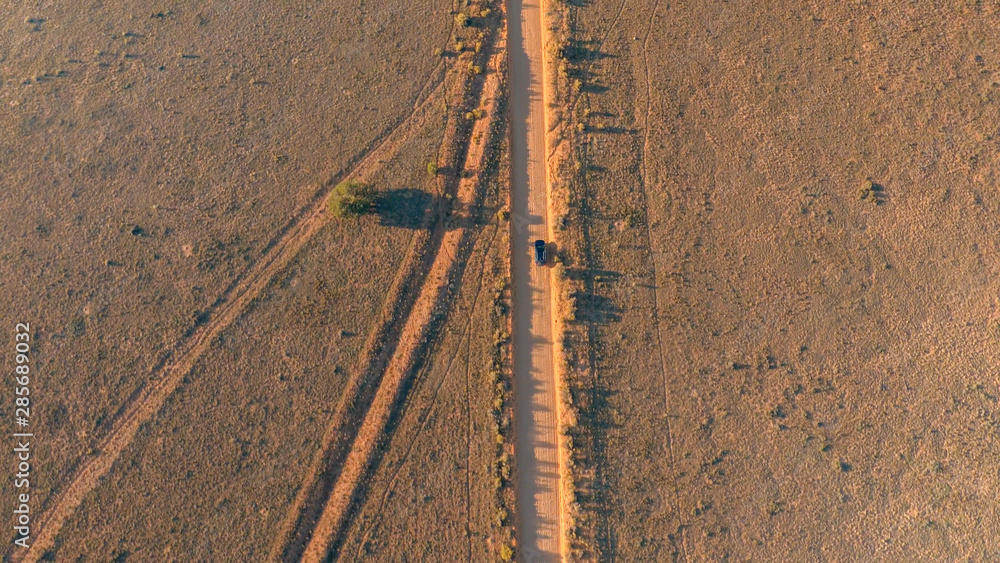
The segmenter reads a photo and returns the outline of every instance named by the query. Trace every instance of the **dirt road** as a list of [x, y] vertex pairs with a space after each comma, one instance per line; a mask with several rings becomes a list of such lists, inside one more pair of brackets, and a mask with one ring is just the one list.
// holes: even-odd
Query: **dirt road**
[[560, 513], [556, 399], [552, 336], [550, 281], [549, 269], [533, 265], [531, 245], [535, 239], [549, 240], [547, 195], [545, 171], [545, 121], [542, 70], [542, 16], [539, 3], [513, 0], [509, 3], [509, 36], [512, 134], [511, 161], [513, 241], [514, 251], [512, 256], [515, 396], [516, 410], [517, 477], [520, 557], [528, 563], [560, 560]]

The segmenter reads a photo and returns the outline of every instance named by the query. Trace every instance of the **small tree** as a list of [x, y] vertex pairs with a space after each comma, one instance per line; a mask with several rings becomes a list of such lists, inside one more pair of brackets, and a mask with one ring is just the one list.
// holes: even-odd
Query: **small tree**
[[435, 161], [430, 161], [427, 165], [427, 171], [428, 175], [432, 176], [436, 176], [438, 173], [438, 167]]
[[376, 191], [366, 184], [357, 180], [347, 180], [338, 184], [334, 189], [328, 201], [329, 210], [332, 215], [338, 217], [344, 217], [352, 215], [362, 215], [372, 211], [376, 201]]

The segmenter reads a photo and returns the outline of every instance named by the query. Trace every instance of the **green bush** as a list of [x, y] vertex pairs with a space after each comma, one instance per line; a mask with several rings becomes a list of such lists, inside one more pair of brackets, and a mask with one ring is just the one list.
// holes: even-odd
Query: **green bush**
[[436, 163], [432, 161], [427, 163], [427, 173], [431, 176], [436, 176], [438, 173], [438, 167]]
[[341, 217], [362, 215], [371, 212], [376, 202], [376, 193], [373, 188], [357, 180], [348, 180], [340, 183], [335, 187], [328, 201], [328, 209], [333, 216]]
[[514, 555], [514, 551], [509, 545], [503, 544], [500, 549], [500, 556], [503, 562], [513, 561]]

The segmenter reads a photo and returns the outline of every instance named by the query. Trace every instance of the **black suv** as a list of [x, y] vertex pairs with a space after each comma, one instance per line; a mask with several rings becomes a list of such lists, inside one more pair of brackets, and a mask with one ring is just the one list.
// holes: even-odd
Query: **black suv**
[[535, 258], [535, 264], [538, 266], [544, 266], [546, 262], [546, 244], [544, 240], [539, 239], [534, 242]]

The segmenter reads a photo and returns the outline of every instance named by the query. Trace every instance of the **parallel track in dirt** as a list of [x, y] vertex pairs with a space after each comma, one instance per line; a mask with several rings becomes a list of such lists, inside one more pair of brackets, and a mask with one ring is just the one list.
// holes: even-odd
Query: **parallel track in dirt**
[[[485, 59], [492, 53], [486, 78], [470, 74], [458, 84], [457, 96], [461, 102], [452, 106], [445, 138], [446, 154], [441, 170], [448, 170], [440, 198], [427, 225], [427, 238], [417, 275], [411, 277], [407, 303], [384, 330], [386, 338], [377, 340], [382, 348], [361, 371], [355, 391], [349, 390], [343, 403], [336, 413], [328, 435], [335, 436], [323, 450], [317, 472], [310, 474], [288, 519], [292, 524], [272, 551], [272, 558], [285, 562], [300, 561], [322, 561], [336, 558], [354, 512], [364, 502], [367, 492], [367, 481], [379, 463], [403, 408], [415, 373], [419, 370], [453, 297], [452, 286], [463, 270], [470, 250], [485, 175], [460, 178], [460, 171], [476, 172], [484, 168], [496, 136], [495, 126], [505, 117], [497, 111], [505, 40], [501, 34], [494, 49], [486, 41], [477, 59]], [[463, 117], [464, 108], [479, 107], [482, 101], [488, 118], [470, 124]], [[455, 210], [449, 203], [453, 196], [456, 200]]]
[[189, 330], [164, 358], [152, 368], [149, 380], [129, 398], [110, 423], [110, 430], [95, 442], [92, 449], [96, 453], [78, 461], [72, 477], [39, 520], [37, 538], [23, 556], [13, 555], [12, 560], [32, 563], [39, 560], [54, 543], [65, 522], [78, 508], [86, 495], [95, 488], [123, 451], [133, 440], [140, 426], [154, 416], [219, 334], [234, 321], [271, 281], [299, 252], [306, 243], [328, 220], [325, 210], [326, 198], [335, 184], [343, 179], [374, 167], [388, 155], [392, 153], [429, 108], [440, 83], [422, 101], [418, 98], [412, 111], [387, 128], [350, 160], [342, 171], [317, 188], [309, 203], [298, 211], [264, 248], [260, 257], [227, 288], [203, 316], [203, 322]]

